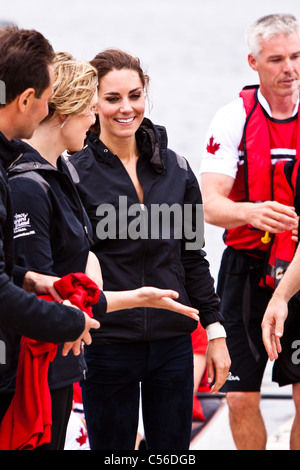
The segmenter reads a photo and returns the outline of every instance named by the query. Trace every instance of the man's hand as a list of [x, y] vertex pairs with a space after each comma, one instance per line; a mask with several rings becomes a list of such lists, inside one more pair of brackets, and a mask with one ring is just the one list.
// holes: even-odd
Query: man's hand
[[[74, 342], [69, 342], [65, 343], [62, 352], [62, 356], [67, 356], [70, 350], [72, 350], [74, 355], [77, 356], [81, 353], [83, 344], [84, 343], [87, 345], [91, 344], [92, 340], [90, 333], [90, 329], [100, 329], [100, 323], [96, 320], [90, 317], [85, 313], [83, 312], [85, 319], [85, 329], [80, 337]], [[69, 301], [66, 301], [62, 304], [69, 306], [75, 307], [71, 305]]]
[[298, 231], [299, 217], [297, 217], [297, 223], [296, 228], [295, 226], [292, 230], [292, 240], [297, 243], [298, 243]]
[[270, 233], [281, 233], [287, 230], [291, 230], [295, 233], [298, 228], [298, 218], [294, 208], [274, 201], [266, 201], [261, 203], [248, 203], [247, 207], [249, 208], [248, 223], [254, 227]]
[[204, 204], [205, 221], [209, 223], [227, 229], [235, 228], [247, 224], [259, 229], [264, 232], [275, 233], [280, 233], [286, 230], [297, 230], [298, 218], [294, 207], [285, 205], [274, 201], [265, 201], [260, 203], [246, 202], [234, 202], [229, 197], [234, 184], [235, 179], [224, 174], [212, 173], [204, 173], [201, 177], [201, 188]]
[[207, 363], [207, 367], [208, 381], [211, 383], [213, 380], [215, 373], [215, 382], [211, 389], [211, 393], [216, 393], [223, 385], [226, 382], [231, 364], [230, 356], [227, 349], [226, 342], [225, 338], [217, 338], [210, 341], [209, 342], [206, 355]]
[[54, 301], [61, 301], [63, 300], [55, 288], [54, 283], [60, 279], [58, 277], [40, 274], [32, 271], [28, 271], [25, 276], [23, 284], [23, 289], [28, 292], [34, 293], [37, 295], [50, 295]]
[[262, 325], [262, 333], [264, 345], [270, 360], [272, 361], [278, 358], [278, 355], [281, 351], [281, 347], [280, 338], [282, 337], [284, 329], [284, 323], [288, 315], [288, 309], [287, 302], [279, 297], [275, 294], [270, 301], [267, 308], [263, 318]]

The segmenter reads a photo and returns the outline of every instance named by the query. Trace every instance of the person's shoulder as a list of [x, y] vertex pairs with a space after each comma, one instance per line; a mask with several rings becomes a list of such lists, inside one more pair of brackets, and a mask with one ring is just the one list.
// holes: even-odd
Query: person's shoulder
[[72, 154], [65, 154], [65, 160], [70, 161], [74, 163], [85, 160], [85, 159], [90, 158], [93, 156], [93, 153], [91, 149], [87, 144], [83, 149]]
[[234, 146], [238, 146], [242, 137], [244, 127], [246, 119], [246, 114], [242, 98], [240, 97], [235, 100], [223, 106], [218, 110], [213, 119], [210, 126], [207, 137], [207, 142], [214, 136], [218, 141], [224, 145], [226, 141], [227, 142], [233, 142]]
[[94, 152], [91, 147], [87, 145], [81, 150], [71, 155], [66, 156], [65, 161], [66, 164], [70, 172], [72, 173], [72, 169], [76, 169], [77, 172], [82, 172], [82, 171], [90, 169], [91, 167], [95, 165], [95, 156]]
[[220, 119], [236, 119], [243, 118], [245, 115], [245, 111], [244, 107], [243, 100], [240, 96], [238, 98], [220, 107], [216, 113], [216, 117]]
[[46, 180], [37, 173], [34, 173], [34, 178], [29, 175], [24, 174], [19, 177], [13, 178], [9, 180], [10, 192], [12, 199], [14, 205], [19, 206], [30, 209], [30, 211], [35, 211], [39, 213], [46, 208], [50, 207], [50, 195], [51, 187]]
[[76, 185], [87, 175], [91, 176], [96, 171], [98, 167], [93, 150], [89, 146], [85, 146], [82, 150], [75, 153], [71, 155], [67, 154], [63, 154], [64, 169], [63, 171], [68, 173], [71, 178]]
[[188, 159], [180, 153], [179, 153], [168, 147], [167, 147], [165, 152], [163, 161], [165, 167], [173, 167], [176, 169], [180, 170], [184, 170], [185, 172], [189, 172], [190, 170]]

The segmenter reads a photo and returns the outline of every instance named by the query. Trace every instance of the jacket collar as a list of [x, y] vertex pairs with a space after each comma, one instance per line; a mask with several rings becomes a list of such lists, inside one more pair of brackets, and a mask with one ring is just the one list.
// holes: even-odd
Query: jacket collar
[[[163, 154], [167, 147], [167, 136], [165, 128], [162, 126], [155, 126], [149, 119], [145, 118], [142, 123], [136, 134], [136, 137], [138, 145], [143, 154], [148, 157], [151, 164], [157, 173], [162, 173], [165, 169], [163, 162]], [[94, 133], [90, 133], [88, 139], [88, 143], [98, 153], [105, 162], [109, 164], [110, 161], [114, 156], [101, 140]]]
[[23, 146], [23, 152], [21, 155], [22, 158], [18, 158], [9, 168], [9, 174], [11, 175], [17, 173], [22, 173], [27, 171], [44, 170], [53, 171], [57, 172], [58, 170], [42, 157], [38, 151], [31, 146], [26, 143], [22, 142]]
[[0, 160], [6, 171], [10, 165], [17, 159], [21, 156], [24, 150], [24, 144], [22, 141], [16, 140], [9, 141], [0, 131]]

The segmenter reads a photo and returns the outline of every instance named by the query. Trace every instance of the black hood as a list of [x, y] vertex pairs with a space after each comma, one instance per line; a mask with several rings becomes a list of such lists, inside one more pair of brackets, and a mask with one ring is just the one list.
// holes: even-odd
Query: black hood
[[136, 134], [137, 144], [142, 148], [145, 153], [149, 155], [150, 161], [152, 165], [158, 173], [162, 173], [164, 170], [163, 155], [167, 148], [168, 141], [165, 127], [161, 126], [154, 125], [149, 119], [145, 118], [142, 123]]
[[[147, 155], [153, 167], [157, 173], [163, 173], [165, 169], [163, 161], [164, 159], [164, 153], [166, 152], [168, 143], [166, 128], [162, 126], [154, 125], [149, 119], [145, 118], [136, 133], [136, 137], [137, 143], [140, 149], [143, 149], [143, 153]], [[91, 132], [88, 137], [88, 143], [95, 151], [99, 150], [101, 154], [106, 147], [101, 140], [101, 136], [95, 134]], [[106, 155], [106, 163], [109, 163], [109, 159], [112, 155], [109, 151]]]

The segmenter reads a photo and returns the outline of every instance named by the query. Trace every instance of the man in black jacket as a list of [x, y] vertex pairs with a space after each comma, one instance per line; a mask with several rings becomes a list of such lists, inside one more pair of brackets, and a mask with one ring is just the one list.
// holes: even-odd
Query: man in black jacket
[[[48, 101], [53, 91], [53, 75], [52, 62], [54, 53], [51, 45], [39, 32], [31, 30], [23, 30], [11, 25], [0, 30], [0, 77], [1, 89], [0, 112], [0, 326], [8, 336], [12, 332], [38, 340], [59, 343], [65, 342], [64, 355], [72, 348], [74, 354], [79, 354], [82, 340], [88, 344], [92, 341], [88, 330], [99, 327], [99, 323], [71, 305], [63, 305], [54, 302], [50, 304], [37, 298], [37, 294], [51, 294], [55, 300], [59, 300], [53, 284], [57, 278], [27, 271], [14, 266], [13, 257], [13, 217], [6, 173], [7, 169], [22, 153], [22, 144], [13, 139], [30, 138], [37, 126], [48, 115]], [[2, 346], [6, 344], [5, 339], [0, 342]]]

